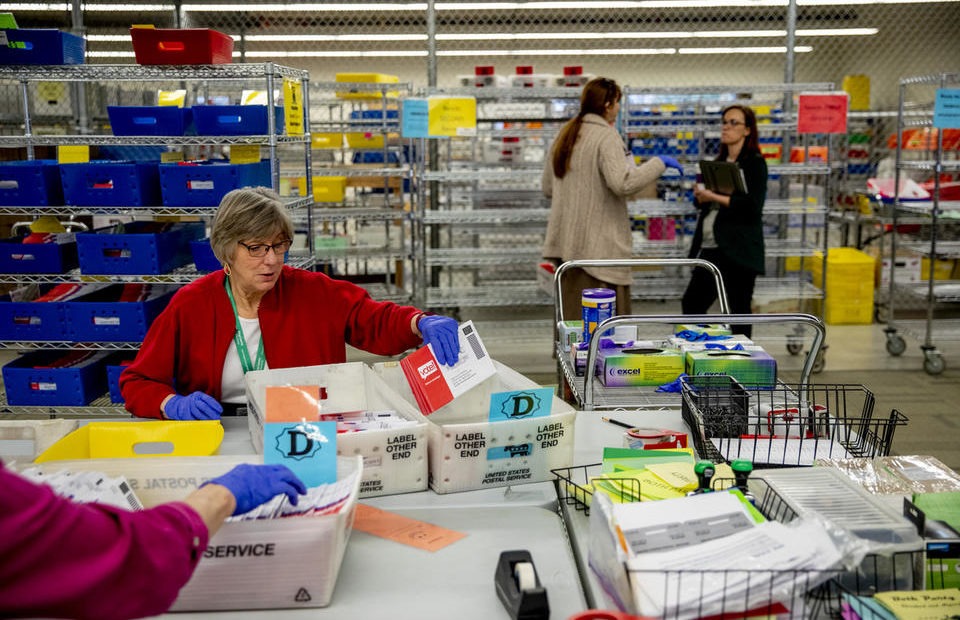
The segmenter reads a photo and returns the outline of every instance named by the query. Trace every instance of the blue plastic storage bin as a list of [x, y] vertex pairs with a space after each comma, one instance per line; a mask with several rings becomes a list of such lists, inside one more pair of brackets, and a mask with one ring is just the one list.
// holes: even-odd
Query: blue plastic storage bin
[[48, 206], [64, 204], [62, 185], [58, 162], [54, 160], [35, 160], [31, 161], [14, 161], [0, 163], [0, 205], [9, 206]]
[[65, 202], [70, 205], [83, 206], [154, 206], [160, 204], [160, 188], [157, 162], [112, 161], [98, 160], [85, 163], [60, 164], [60, 168]]
[[215, 255], [210, 244], [209, 238], [204, 239], [191, 242], [191, 251], [194, 261], [195, 266], [198, 271], [215, 271], [221, 269], [221, 264]]
[[192, 121], [193, 117], [191, 108], [182, 108], [174, 106], [106, 106], [113, 134], [117, 136], [179, 136], [194, 132]]
[[221, 199], [231, 190], [243, 187], [271, 186], [271, 169], [269, 160], [263, 160], [259, 163], [241, 164], [231, 164], [225, 161], [216, 161], [161, 164], [159, 167], [163, 206], [198, 206], [217, 207]]
[[109, 394], [111, 402], [121, 404], [125, 402], [120, 391], [119, 380], [121, 374], [132, 361], [132, 355], [126, 355], [122, 356], [116, 355], [106, 362], [106, 374]]
[[3, 366], [2, 372], [8, 404], [18, 406], [84, 406], [103, 395], [107, 391], [105, 361], [110, 353], [105, 351], [40, 351], [26, 354]]
[[87, 232], [78, 233], [76, 237], [81, 273], [99, 275], [154, 275], [166, 273], [191, 261], [189, 241], [204, 237], [205, 227], [202, 222], [179, 223], [138, 221], [125, 224], [119, 224]]
[[[263, 135], [268, 133], [268, 126], [267, 115], [268, 105], [204, 105], [202, 106], [193, 106], [193, 114], [198, 135], [213, 136]], [[274, 106], [275, 133], [282, 134], [284, 127], [284, 112], [282, 106]]]
[[55, 29], [9, 29], [4, 31], [7, 39], [7, 46], [0, 46], [0, 65], [50, 65], [83, 64], [85, 56], [85, 41], [82, 37]]
[[4, 239], [0, 239], [0, 273], [19, 274], [35, 274], [42, 273], [59, 274], [78, 267], [78, 256], [76, 243], [73, 234], [56, 235], [57, 241], [49, 243], [23, 243], [24, 237], [16, 237]]
[[70, 337], [67, 328], [64, 302], [12, 301], [8, 294], [0, 297], [0, 340], [21, 342], [40, 341], [69, 341]]
[[[150, 325], [165, 307], [178, 287], [173, 285], [113, 284], [64, 303], [68, 332], [72, 341], [80, 342], [138, 342], [143, 340]], [[132, 290], [135, 298], [138, 291], [143, 291], [142, 299], [134, 301], [124, 301], [125, 296]]]
[[352, 158], [352, 163], [357, 164], [381, 164], [385, 163], [392, 164], [397, 164], [401, 163], [400, 156], [396, 151], [387, 151], [385, 160], [383, 150], [367, 150], [365, 151], [354, 151]]

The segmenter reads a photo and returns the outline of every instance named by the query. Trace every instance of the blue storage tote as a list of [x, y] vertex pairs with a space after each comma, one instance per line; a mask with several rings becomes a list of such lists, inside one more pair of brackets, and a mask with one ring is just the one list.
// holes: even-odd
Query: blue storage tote
[[65, 200], [68, 205], [85, 206], [155, 206], [160, 204], [160, 188], [157, 162], [110, 161], [98, 160], [85, 163], [60, 164], [60, 169]]
[[191, 242], [191, 251], [197, 271], [215, 271], [221, 269], [221, 264], [215, 255], [210, 244], [209, 238], [204, 239]]
[[224, 160], [216, 161], [168, 163], [159, 165], [163, 206], [200, 206], [217, 207], [220, 201], [228, 192], [242, 187], [271, 186], [271, 169], [269, 160], [263, 160], [259, 163], [239, 164], [231, 164]]
[[109, 395], [112, 403], [123, 403], [125, 402], [120, 391], [119, 380], [121, 374], [133, 360], [135, 353], [117, 353], [106, 361], [106, 373]]
[[106, 106], [114, 136], [179, 136], [193, 133], [192, 109], [173, 106]]
[[157, 285], [132, 283], [110, 285], [66, 302], [65, 309], [67, 328], [72, 340], [79, 342], [138, 342], [143, 340], [150, 325], [165, 307], [178, 287], [174, 285]]
[[[202, 105], [193, 107], [193, 114], [198, 135], [213, 136], [264, 135], [268, 133], [267, 105]], [[284, 127], [284, 112], [282, 106], [274, 106], [275, 133], [282, 134]]]
[[75, 235], [71, 233], [51, 234], [47, 237], [53, 241], [44, 243], [23, 243], [29, 237], [14, 237], [0, 240], [0, 273], [17, 274], [61, 274], [78, 267], [78, 256]]
[[[32, 296], [28, 298], [5, 295], [0, 298], [0, 341], [69, 341], [64, 301], [39, 301], [38, 299], [52, 298], [47, 296], [51, 291], [80, 290], [83, 285], [75, 284], [62, 284], [57, 287], [46, 286], [42, 290], [34, 291]], [[51, 297], [60, 298], [56, 294]]]
[[81, 273], [85, 275], [154, 275], [166, 273], [191, 261], [189, 241], [204, 237], [205, 225], [201, 222], [180, 223], [137, 221], [125, 224], [119, 224], [76, 235]]
[[58, 162], [54, 160], [35, 160], [31, 161], [14, 161], [0, 163], [0, 205], [9, 206], [47, 206], [64, 204], [62, 185]]
[[82, 37], [55, 29], [8, 29], [4, 31], [7, 41], [7, 46], [0, 46], [0, 65], [50, 65], [83, 64], [85, 55], [85, 41]]
[[84, 406], [104, 394], [107, 390], [105, 367], [105, 362], [110, 353], [106, 351], [39, 351], [26, 354], [3, 366], [2, 372], [8, 405], [20, 406]]

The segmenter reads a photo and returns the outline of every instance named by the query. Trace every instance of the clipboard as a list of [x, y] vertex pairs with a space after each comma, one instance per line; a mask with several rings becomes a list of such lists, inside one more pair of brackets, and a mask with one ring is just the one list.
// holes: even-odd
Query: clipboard
[[743, 172], [735, 162], [708, 160], [700, 160], [699, 165], [701, 174], [706, 188], [718, 193], [729, 196], [736, 192], [747, 193], [745, 178]]

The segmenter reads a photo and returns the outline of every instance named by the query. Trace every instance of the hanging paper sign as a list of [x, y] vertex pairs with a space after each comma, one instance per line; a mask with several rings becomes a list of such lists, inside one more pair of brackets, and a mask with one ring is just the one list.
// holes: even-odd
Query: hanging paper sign
[[805, 134], [825, 133], [830, 134], [845, 134], [847, 130], [847, 114], [849, 99], [848, 93], [833, 93], [829, 94], [800, 94], [798, 98], [798, 133]]
[[299, 80], [289, 79], [284, 79], [283, 87], [284, 93], [284, 112], [285, 126], [287, 135], [296, 136], [304, 136], [302, 85]]
[[428, 118], [429, 112], [428, 101], [424, 99], [407, 98], [402, 101], [401, 114], [401, 134], [403, 138], [427, 138], [429, 126]]
[[57, 147], [58, 159], [58, 163], [86, 163], [90, 161], [88, 145], [61, 145]]
[[472, 97], [430, 97], [428, 101], [428, 121], [430, 137], [470, 137], [476, 135], [476, 99]]
[[960, 128], [960, 89], [945, 89], [941, 88], [936, 91], [933, 124], [934, 127], [942, 129]]

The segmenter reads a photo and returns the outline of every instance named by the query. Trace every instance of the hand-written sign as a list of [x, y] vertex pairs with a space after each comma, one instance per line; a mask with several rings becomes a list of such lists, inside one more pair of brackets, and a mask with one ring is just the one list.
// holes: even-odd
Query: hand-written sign
[[798, 99], [798, 132], [802, 134], [820, 133], [843, 134], [847, 132], [847, 114], [849, 99], [849, 95], [845, 93], [831, 93], [827, 94], [799, 94]]
[[960, 89], [946, 89], [942, 88], [937, 90], [936, 95], [934, 111], [933, 126], [941, 129], [960, 128]]
[[438, 97], [423, 99], [404, 99], [401, 115], [401, 133], [404, 138], [468, 137], [476, 134], [476, 99], [472, 97]]

